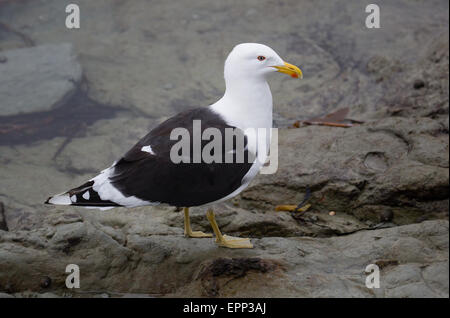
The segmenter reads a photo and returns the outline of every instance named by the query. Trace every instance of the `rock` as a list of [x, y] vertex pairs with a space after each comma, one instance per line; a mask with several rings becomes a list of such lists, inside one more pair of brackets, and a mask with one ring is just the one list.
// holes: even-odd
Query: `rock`
[[60, 225], [56, 226], [56, 233], [52, 236], [51, 240], [52, 244], [56, 249], [61, 250], [68, 254], [70, 253], [70, 249], [80, 243], [86, 235], [87, 230], [85, 224], [80, 222], [73, 223]]
[[[83, 70], [91, 83], [90, 96], [103, 104], [126, 105], [156, 118], [171, 115], [188, 107], [206, 105], [218, 99], [223, 91], [223, 59], [235, 43], [250, 41], [247, 35], [252, 35], [252, 41], [270, 44], [287, 60], [301, 65], [305, 75], [305, 81], [292, 81], [278, 77], [271, 83], [276, 103], [275, 110], [288, 120], [320, 115], [344, 106], [349, 107], [360, 116], [367, 116], [363, 109], [374, 111], [384, 93], [374, 79], [381, 75], [387, 77], [390, 70], [402, 66], [406, 68], [418, 59], [432, 38], [447, 28], [447, 15], [441, 4], [437, 5], [426, 4], [417, 6], [406, 0], [383, 4], [383, 10], [392, 13], [393, 18], [387, 17], [391, 24], [385, 26], [388, 31], [368, 34], [371, 30], [361, 29], [361, 20], [351, 18], [357, 12], [365, 12], [357, 2], [341, 1], [335, 6], [324, 3], [311, 8], [308, 2], [300, 1], [291, 6], [265, 1], [256, 7], [254, 3], [246, 3], [237, 8], [230, 3], [223, 3], [218, 7], [207, 6], [197, 1], [188, 7], [160, 3], [148, 10], [148, 3], [141, 0], [127, 6], [121, 3], [99, 10], [96, 3], [83, 3], [85, 12], [96, 12], [96, 19], [86, 19], [81, 29], [68, 34], [66, 28], [59, 28], [58, 16], [59, 4], [56, 0], [44, 4], [47, 14], [45, 23], [36, 21], [36, 14], [43, 7], [37, 3], [19, 8], [10, 3], [3, 4], [0, 18], [3, 23], [30, 36], [37, 43], [47, 43], [51, 33], [53, 39], [69, 39], [81, 55]], [[366, 66], [374, 56], [388, 62], [374, 65], [384, 66], [382, 74], [367, 73]], [[18, 46], [7, 42], [20, 40], [16, 33], [1, 34], [7, 43], [0, 43], [0, 50]], [[165, 90], [163, 83], [170, 83], [178, 89]], [[136, 28], [137, 21], [159, 21], [156, 23], [145, 23]], [[110, 19], [116, 12], [120, 12], [120, 18]], [[435, 54], [433, 60], [441, 59], [441, 55]], [[200, 36], [203, 41], [192, 41]], [[415, 13], [420, 9], [420, 19]], [[208, 51], [208, 59], [203, 58]], [[270, 20], [278, 23], [266, 23]]]
[[414, 89], [420, 89], [424, 87], [425, 87], [425, 83], [422, 79], [418, 79], [416, 80], [415, 80], [413, 85]]
[[404, 71], [400, 61], [392, 61], [383, 56], [374, 56], [367, 62], [367, 71], [372, 74], [376, 75], [376, 81], [379, 82], [385, 81], [390, 79], [397, 73]]
[[4, 210], [4, 206], [3, 202], [0, 202], [0, 230], [7, 231], [8, 231], [8, 227], [6, 222]]
[[307, 188], [312, 189], [312, 198], [310, 202], [315, 210], [325, 213], [335, 211], [339, 214], [346, 213], [354, 216], [361, 221], [369, 221], [376, 225], [385, 213], [393, 213], [392, 219], [395, 224], [414, 223], [419, 215], [446, 217], [448, 209], [449, 182], [448, 155], [448, 134], [440, 131], [439, 124], [427, 118], [410, 119], [394, 117], [347, 129], [312, 126], [297, 129], [279, 130], [279, 164], [276, 174], [258, 176], [251, 186], [235, 200], [243, 209], [273, 211], [277, 204], [299, 204]]
[[34, 209], [28, 206], [21, 204], [10, 204], [12, 203], [6, 199], [3, 212], [3, 218], [5, 227], [2, 229], [10, 231], [16, 231], [20, 230], [29, 231], [33, 229], [41, 227], [43, 223], [43, 218], [49, 214], [46, 211], [38, 212]]
[[[107, 290], [113, 293], [136, 293], [191, 297], [202, 296], [241, 297], [266, 296], [289, 297], [382, 297], [386, 296], [417, 297], [448, 297], [448, 270], [448, 221], [439, 220], [385, 229], [363, 230], [348, 235], [328, 238], [268, 237], [252, 240], [256, 248], [248, 250], [236, 250], [217, 248], [212, 239], [189, 239], [181, 235], [165, 235], [151, 234], [143, 237], [135, 232], [137, 228], [132, 224], [119, 230], [126, 236], [126, 241], [121, 244], [100, 229], [96, 219], [89, 217], [82, 222], [54, 225], [49, 223], [41, 230], [35, 231], [36, 239], [42, 242], [42, 246], [26, 241], [21, 233], [0, 232], [0, 290], [15, 294], [24, 290], [40, 293], [43, 278], [50, 280], [49, 292], [62, 296], [69, 291], [65, 287], [65, 267], [69, 264], [76, 264], [80, 266], [81, 288], [79, 292], [89, 295], [91, 290]], [[376, 291], [366, 288], [364, 269], [370, 263], [378, 264], [381, 271], [381, 288]], [[49, 241], [45, 237], [45, 230], [55, 227], [55, 234]], [[92, 297], [103, 296], [93, 292]], [[70, 251], [64, 245], [70, 243]], [[135, 217], [133, 223], [141, 222]], [[76, 295], [78, 291], [70, 291]]]
[[42, 292], [23, 291], [25, 292], [21, 292], [13, 294], [14, 297], [19, 298], [60, 298], [61, 296], [54, 293], [48, 292], [40, 293]]
[[47, 276], [46, 276], [42, 278], [41, 282], [40, 287], [45, 288], [49, 288], [51, 285], [51, 278]]
[[[153, 120], [136, 118], [125, 117], [99, 121], [89, 128], [88, 136], [73, 138], [68, 142], [55, 159], [57, 165], [60, 170], [78, 173], [88, 173], [93, 176], [109, 166], [116, 160], [133, 146], [135, 142], [147, 134], [150, 127], [156, 126]], [[120, 130], [116, 128], [121, 126], [130, 128]], [[98, 149], [105, 149], [99, 153]]]
[[2, 56], [6, 58], [6, 62], [0, 64], [0, 96], [2, 96], [2, 106], [0, 109], [0, 116], [7, 116], [25, 113], [39, 112], [49, 110], [56, 107], [73, 94], [81, 78], [81, 67], [76, 58], [71, 44], [52, 44], [6, 51], [2, 51]]
[[217, 258], [207, 264], [204, 264], [195, 278], [195, 280], [200, 281], [205, 296], [217, 296], [221, 293], [223, 293], [223, 286], [232, 280], [244, 277], [250, 272], [255, 273], [261, 273], [263, 277], [267, 273], [282, 269], [278, 262], [268, 259], [255, 258]]
[[449, 101], [448, 97], [449, 83], [449, 46], [448, 37], [449, 35], [448, 30], [432, 40], [427, 47], [425, 54], [418, 62], [396, 76], [390, 81], [386, 93], [381, 102], [380, 108], [389, 115], [405, 116], [425, 116], [435, 118], [443, 115], [448, 118], [449, 108]]

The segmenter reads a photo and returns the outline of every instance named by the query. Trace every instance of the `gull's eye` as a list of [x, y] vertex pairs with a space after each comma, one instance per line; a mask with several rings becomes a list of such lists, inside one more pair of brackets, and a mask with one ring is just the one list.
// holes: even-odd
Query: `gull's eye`
[[259, 56], [256, 58], [260, 61], [263, 61], [267, 58], [264, 56]]

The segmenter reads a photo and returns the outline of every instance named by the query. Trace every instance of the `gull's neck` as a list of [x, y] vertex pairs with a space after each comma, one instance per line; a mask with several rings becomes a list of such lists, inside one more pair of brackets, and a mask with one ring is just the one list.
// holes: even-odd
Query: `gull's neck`
[[239, 79], [235, 78], [231, 79], [226, 79], [226, 90], [224, 95], [221, 99], [211, 106], [212, 109], [222, 115], [225, 120], [232, 125], [242, 129], [251, 128], [272, 128], [272, 110], [273, 108], [272, 95], [267, 81], [263, 78], [247, 79]]

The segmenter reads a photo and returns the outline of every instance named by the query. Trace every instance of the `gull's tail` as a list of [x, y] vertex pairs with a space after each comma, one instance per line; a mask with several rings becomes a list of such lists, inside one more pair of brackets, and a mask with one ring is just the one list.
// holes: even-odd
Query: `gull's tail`
[[55, 205], [68, 205], [85, 207], [100, 208], [109, 208], [121, 206], [114, 202], [107, 200], [102, 200], [97, 192], [93, 188], [94, 181], [91, 180], [76, 188], [70, 190], [66, 192], [52, 196], [47, 199], [45, 203]]

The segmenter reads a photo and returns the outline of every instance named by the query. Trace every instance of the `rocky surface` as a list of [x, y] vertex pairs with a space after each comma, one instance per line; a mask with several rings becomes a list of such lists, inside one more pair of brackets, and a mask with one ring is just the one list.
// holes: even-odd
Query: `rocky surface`
[[[0, 232], [0, 274], [1, 290], [13, 294], [26, 290], [72, 294], [65, 287], [65, 269], [68, 264], [79, 264], [81, 279], [81, 290], [73, 292], [72, 296], [95, 295], [103, 293], [113, 296], [122, 296], [132, 292], [156, 296], [226, 296], [333, 297], [448, 297], [448, 220], [426, 221], [422, 223], [377, 230], [363, 230], [353, 234], [335, 237], [319, 238], [297, 237], [266, 237], [252, 240], [256, 248], [249, 250], [234, 250], [217, 248], [212, 239], [184, 239], [181, 228], [168, 225], [166, 215], [170, 214], [181, 223], [183, 213], [170, 211], [151, 211], [152, 219], [148, 215], [148, 209], [135, 209], [124, 216], [124, 210], [94, 214], [87, 212], [64, 212], [54, 213], [45, 220], [46, 226], [30, 231]], [[365, 269], [368, 264], [377, 264], [381, 269], [381, 288], [376, 290], [365, 288]]]
[[384, 119], [349, 129], [336, 130], [335, 128], [314, 126], [297, 129], [281, 130], [279, 136], [279, 167], [276, 175], [262, 175], [234, 202], [247, 209], [267, 209], [286, 202], [300, 202], [307, 188], [313, 191], [311, 202], [316, 209], [323, 212], [334, 211], [353, 215], [358, 219], [373, 225], [382, 221], [383, 215], [392, 214], [389, 220], [396, 224], [412, 223], [429, 218], [448, 216], [449, 177], [448, 172], [448, 134], [439, 122], [428, 118], [397, 118]]
[[10, 50], [0, 53], [4, 60], [0, 65], [0, 93], [1, 99], [0, 116], [5, 116], [26, 113], [30, 113], [48, 110], [58, 107], [62, 103], [73, 95], [76, 90], [77, 85], [81, 79], [81, 66], [77, 60], [71, 44], [67, 43], [65, 44], [51, 45], [42, 45], [29, 48]]
[[[364, 6], [358, 1], [339, 1], [334, 4], [315, 1], [248, 2], [212, 4], [198, 0], [185, 8], [165, 1], [80, 1], [83, 16], [81, 30], [68, 30], [60, 25], [63, 8], [58, 0], [28, 1], [0, 3], [0, 71], [0, 76], [0, 96], [0, 297], [146, 297], [163, 296], [238, 297], [449, 297], [448, 277], [449, 145], [448, 3], [444, 1], [399, 1], [382, 4], [382, 30], [364, 29]], [[270, 44], [288, 61], [301, 66], [306, 77], [302, 82], [276, 76], [270, 80], [275, 103], [275, 123], [279, 129], [279, 158], [277, 174], [258, 176], [247, 190], [231, 201], [216, 206], [217, 221], [225, 234], [251, 237], [255, 247], [252, 251], [217, 248], [211, 239], [188, 239], [183, 236], [183, 214], [165, 206], [102, 211], [42, 206], [47, 196], [78, 185], [113, 162], [153, 126], [179, 110], [213, 102], [223, 91], [222, 64], [228, 50], [236, 43], [249, 40]], [[347, 106], [350, 118], [364, 122], [351, 128], [293, 125], [295, 121], [323, 115]], [[277, 204], [299, 204], [309, 188], [311, 209], [304, 213], [274, 212]], [[69, 290], [65, 286], [67, 264], [78, 264], [81, 272], [81, 289]], [[380, 289], [366, 289], [364, 269], [371, 263], [380, 266]], [[190, 217], [195, 230], [211, 231], [202, 208], [193, 208]]]

